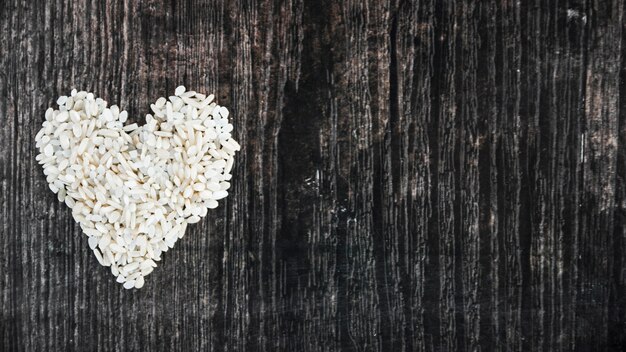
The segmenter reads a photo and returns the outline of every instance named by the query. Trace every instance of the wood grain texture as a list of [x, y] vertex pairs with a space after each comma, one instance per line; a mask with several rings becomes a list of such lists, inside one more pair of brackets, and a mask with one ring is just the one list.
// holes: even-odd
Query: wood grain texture
[[[626, 348], [626, 8], [621, 0], [440, 1], [436, 0], [278, 0], [258, 2], [247, 0], [42, 1], [2, 0], [0, 8], [0, 351], [620, 351]], [[232, 193], [226, 202], [193, 227], [165, 258], [141, 290], [127, 291], [114, 281], [108, 269], [99, 266], [67, 208], [48, 190], [33, 143], [47, 107], [73, 88], [86, 89], [128, 110], [140, 122], [154, 99], [170, 93], [181, 83], [194, 90], [216, 93], [219, 103], [230, 108], [236, 136], [244, 148], [235, 163]]]

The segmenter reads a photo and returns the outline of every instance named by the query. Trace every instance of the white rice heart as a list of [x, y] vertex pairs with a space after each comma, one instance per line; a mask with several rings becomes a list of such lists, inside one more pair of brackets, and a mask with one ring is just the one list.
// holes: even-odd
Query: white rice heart
[[145, 126], [125, 125], [128, 114], [115, 106], [107, 107], [107, 102], [87, 92], [72, 90], [70, 97], [62, 96], [57, 100], [58, 110], [50, 108], [45, 113], [45, 121], [35, 140], [40, 152], [36, 159], [43, 167], [50, 189], [72, 209], [72, 214], [87, 236], [89, 245], [100, 264], [110, 267], [112, 273], [125, 288], [141, 288], [144, 284], [144, 277], [152, 272], [162, 253], [173, 247], [178, 238], [183, 238], [188, 223], [196, 223], [228, 195], [234, 155], [241, 147], [231, 136], [232, 126], [228, 121], [228, 110], [213, 102], [214, 95], [205, 96], [180, 86], [168, 100], [162, 97], [150, 106], [155, 115], [147, 114]]

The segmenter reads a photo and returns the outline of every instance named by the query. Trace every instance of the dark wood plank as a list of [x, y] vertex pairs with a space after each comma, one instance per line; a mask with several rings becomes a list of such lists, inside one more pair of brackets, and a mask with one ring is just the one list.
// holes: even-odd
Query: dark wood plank
[[[624, 83], [626, 79], [625, 9], [622, 0], [508, 1], [363, 0], [184, 1], [4, 0], [0, 5], [0, 349], [4, 351], [140, 351], [339, 351], [568, 351], [572, 350], [619, 351], [626, 347], [626, 143]], [[127, 110], [139, 122], [153, 100], [182, 83], [199, 91], [216, 92], [219, 102], [231, 109], [236, 137], [244, 147], [235, 164], [232, 193], [226, 202], [188, 232], [138, 291], [126, 291], [94, 259], [70, 213], [49, 190], [35, 156], [34, 138], [47, 107], [73, 87], [90, 90]]]

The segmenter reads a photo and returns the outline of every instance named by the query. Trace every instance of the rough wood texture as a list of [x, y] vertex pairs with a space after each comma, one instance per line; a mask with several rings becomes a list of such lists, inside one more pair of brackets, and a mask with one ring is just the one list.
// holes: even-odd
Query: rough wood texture
[[[2, 0], [0, 12], [0, 351], [337, 351], [619, 351], [626, 347], [626, 26], [623, 0], [438, 1], [353, 0], [197, 1]], [[151, 102], [181, 83], [198, 91], [217, 92], [219, 102], [231, 108], [237, 138], [245, 148], [236, 163], [232, 193], [226, 203], [190, 229], [139, 291], [125, 291], [96, 260], [66, 207], [55, 200], [35, 159], [34, 138], [47, 107], [73, 87], [91, 90], [142, 120]]]

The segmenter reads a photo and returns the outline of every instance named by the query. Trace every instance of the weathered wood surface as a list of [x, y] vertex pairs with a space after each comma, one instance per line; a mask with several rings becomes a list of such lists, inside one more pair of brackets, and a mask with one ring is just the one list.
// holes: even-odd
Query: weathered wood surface
[[[437, 1], [346, 0], [198, 1], [2, 0], [0, 12], [0, 351], [338, 351], [618, 351], [626, 347], [626, 49], [625, 6], [621, 0]], [[67, 208], [55, 200], [35, 159], [34, 138], [47, 107], [73, 87], [87, 89], [123, 107], [140, 121], [156, 97], [170, 93], [180, 83], [198, 91], [217, 92], [219, 102], [231, 108], [237, 138], [244, 147], [234, 170], [233, 192], [225, 204], [190, 229], [139, 291], [125, 291], [94, 258]]]

